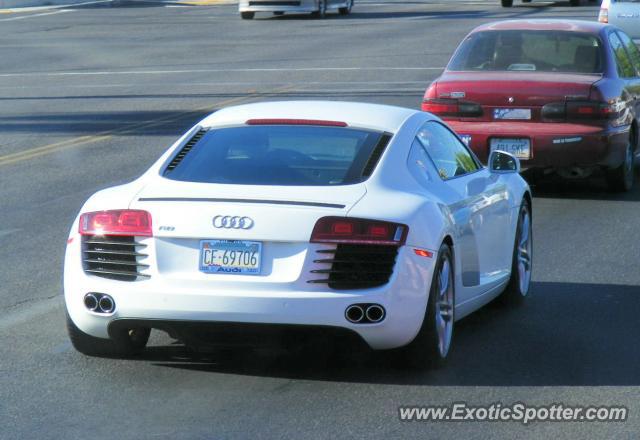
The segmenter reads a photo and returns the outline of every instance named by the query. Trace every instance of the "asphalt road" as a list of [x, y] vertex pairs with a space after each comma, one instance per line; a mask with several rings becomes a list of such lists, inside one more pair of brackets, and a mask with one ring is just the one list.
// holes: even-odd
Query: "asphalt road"
[[[234, 5], [188, 6], [148, 2], [101, 3], [67, 9], [0, 14], [0, 364], [0, 438], [443, 438], [455, 435], [464, 438], [516, 438], [550, 436], [565, 438], [633, 438], [640, 429], [640, 347], [636, 340], [640, 330], [640, 249], [638, 245], [640, 186], [623, 197], [606, 192], [602, 183], [553, 185], [535, 189], [534, 212], [535, 255], [532, 294], [526, 305], [514, 311], [490, 305], [457, 325], [454, 352], [445, 370], [418, 372], [400, 368], [383, 355], [352, 356], [337, 363], [319, 350], [311, 357], [264, 351], [244, 355], [221, 353], [197, 360], [163, 334], [155, 333], [144, 357], [129, 361], [87, 358], [75, 352], [66, 338], [61, 292], [62, 258], [68, 229], [82, 202], [94, 191], [135, 178], [188, 127], [210, 111], [234, 103], [264, 100], [310, 98], [365, 101], [416, 107], [428, 82], [436, 77], [465, 33], [478, 24], [497, 19], [535, 17], [596, 19], [598, 8], [590, 4], [571, 9], [566, 2], [535, 2], [505, 10], [494, 1], [357, 1], [352, 16], [313, 20], [304, 16], [260, 16], [252, 22], [240, 21]], [[479, 404], [524, 402], [537, 405], [561, 402], [570, 405], [627, 405], [631, 411], [625, 423], [407, 423], [398, 421], [398, 405], [445, 405], [459, 401]]]

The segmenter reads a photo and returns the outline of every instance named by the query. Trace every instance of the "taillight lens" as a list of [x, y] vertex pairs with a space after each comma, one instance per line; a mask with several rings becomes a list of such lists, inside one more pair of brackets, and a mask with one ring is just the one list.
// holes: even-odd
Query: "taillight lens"
[[337, 217], [323, 217], [317, 221], [313, 230], [310, 241], [313, 243], [334, 243], [367, 244], [393, 245], [400, 246], [405, 243], [408, 232], [408, 226], [401, 224], [390, 222], [355, 218]]
[[428, 112], [441, 116], [475, 117], [481, 116], [483, 112], [481, 105], [473, 102], [461, 101], [454, 99], [425, 99], [422, 104], [422, 110]]
[[152, 236], [152, 220], [149, 212], [142, 210], [110, 210], [85, 213], [80, 216], [79, 225], [79, 233], [82, 235], [109, 235], [132, 236]]
[[608, 23], [608, 9], [604, 8], [601, 8], [599, 12], [598, 21], [602, 23]]
[[574, 120], [578, 119], [601, 120], [605, 120], [618, 118], [620, 114], [616, 104], [611, 104], [606, 102], [594, 101], [567, 101], [563, 102], [552, 103], [544, 105], [542, 109], [542, 117], [548, 119], [565, 119]]
[[615, 104], [610, 104], [605, 102], [591, 101], [567, 101], [566, 108], [567, 118], [572, 119], [614, 119], [620, 116]]

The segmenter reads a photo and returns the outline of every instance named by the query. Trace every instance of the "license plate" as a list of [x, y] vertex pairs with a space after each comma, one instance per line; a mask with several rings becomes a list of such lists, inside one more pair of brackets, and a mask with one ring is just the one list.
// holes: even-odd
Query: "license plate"
[[200, 271], [207, 273], [226, 274], [243, 274], [256, 275], [260, 273], [262, 243], [250, 241], [228, 240], [204, 240], [200, 242], [200, 256], [199, 267]]
[[510, 108], [508, 109], [494, 109], [493, 113], [494, 119], [499, 120], [531, 120], [531, 109], [526, 109]]
[[530, 139], [526, 138], [513, 138], [509, 139], [505, 138], [492, 138], [490, 142], [490, 147], [491, 151], [498, 150], [504, 151], [509, 153], [520, 159], [529, 159], [531, 155]]

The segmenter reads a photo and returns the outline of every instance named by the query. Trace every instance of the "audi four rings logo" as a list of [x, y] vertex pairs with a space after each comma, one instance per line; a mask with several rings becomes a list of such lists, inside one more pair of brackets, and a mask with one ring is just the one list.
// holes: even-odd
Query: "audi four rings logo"
[[253, 226], [254, 222], [251, 218], [244, 216], [227, 216], [218, 215], [213, 218], [213, 226], [217, 228], [234, 229], [249, 229]]

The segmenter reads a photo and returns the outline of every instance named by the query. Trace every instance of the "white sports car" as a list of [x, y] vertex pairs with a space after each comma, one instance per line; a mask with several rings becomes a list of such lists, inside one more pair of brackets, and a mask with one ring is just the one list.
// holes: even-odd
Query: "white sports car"
[[364, 341], [372, 349], [402, 348], [410, 360], [422, 364], [443, 362], [450, 350], [455, 322], [499, 295], [518, 303], [528, 294], [531, 275], [531, 194], [525, 181], [519, 176], [519, 160], [505, 152], [493, 151], [487, 169], [446, 125], [429, 113], [396, 107], [358, 103], [297, 101], [260, 103], [226, 108], [210, 115], [186, 133], [142, 176], [131, 183], [96, 192], [84, 205], [72, 227], [66, 248], [64, 283], [68, 330], [74, 347], [85, 355], [132, 355], [145, 348], [151, 328], [164, 330], [189, 345], [261, 343], [264, 337], [325, 332]]

